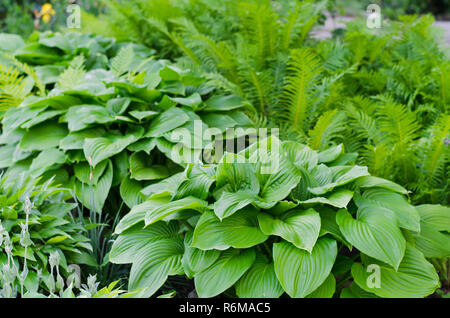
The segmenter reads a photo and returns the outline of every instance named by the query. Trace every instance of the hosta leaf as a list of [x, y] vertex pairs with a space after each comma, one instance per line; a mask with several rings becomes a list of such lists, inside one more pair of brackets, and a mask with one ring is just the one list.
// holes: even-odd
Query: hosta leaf
[[135, 180], [131, 180], [129, 177], [125, 177], [127, 178], [124, 178], [120, 185], [120, 193], [121, 197], [125, 203], [129, 208], [132, 208], [137, 205], [143, 202], [144, 200], [144, 196], [139, 192], [142, 190], [142, 186], [140, 182]]
[[379, 187], [394, 191], [403, 194], [408, 194], [407, 190], [401, 186], [391, 181], [373, 176], [365, 176], [360, 178], [355, 182], [355, 186], [357, 187], [364, 188]]
[[140, 249], [138, 254], [134, 258], [130, 273], [129, 290], [134, 290], [141, 289], [136, 296], [139, 297], [149, 297], [155, 293], [164, 283], [167, 279], [169, 275], [180, 275], [184, 273], [181, 262], [184, 251], [183, 236], [179, 235], [169, 239], [161, 239], [147, 244], [144, 248]]
[[215, 202], [214, 207], [214, 211], [217, 217], [221, 220], [231, 216], [239, 210], [247, 206], [251, 203], [256, 200], [257, 196], [253, 191], [247, 190], [243, 190], [236, 192], [230, 192], [224, 191], [219, 199]]
[[222, 253], [215, 263], [208, 268], [197, 274], [194, 279], [195, 287], [200, 298], [209, 297], [213, 297], [218, 295], [234, 285], [252, 265], [255, 259], [255, 251], [251, 249], [242, 250], [230, 249]]
[[341, 143], [340, 145], [333, 147], [327, 149], [318, 153], [318, 159], [320, 163], [326, 163], [331, 162], [335, 160], [342, 154], [343, 150], [343, 146]]
[[52, 111], [45, 111], [41, 113], [35, 117], [27, 121], [21, 125], [21, 128], [28, 129], [41, 123], [49, 119], [51, 119], [55, 117], [64, 113], [66, 111], [62, 110], [54, 110]]
[[291, 297], [302, 298], [310, 294], [323, 284], [329, 275], [333, 266], [337, 253], [337, 246], [336, 241], [328, 238], [322, 238], [318, 240], [311, 253], [297, 248], [293, 245], [284, 241], [274, 244], [273, 249], [273, 256], [276, 275], [283, 288]]
[[370, 293], [360, 288], [356, 283], [352, 282], [349, 288], [343, 288], [340, 295], [340, 298], [377, 298], [379, 297], [372, 293]]
[[450, 207], [440, 205], [436, 205], [424, 204], [415, 207], [419, 214], [422, 222], [424, 222], [430, 225], [439, 231], [445, 231], [450, 232]]
[[174, 200], [176, 200], [188, 196], [193, 196], [204, 200], [208, 197], [210, 188], [212, 184], [215, 180], [214, 177], [215, 169], [212, 167], [205, 167], [189, 165], [186, 169], [184, 174], [185, 174], [184, 180], [179, 184], [174, 196]]
[[134, 152], [130, 157], [130, 168], [131, 178], [138, 180], [147, 180], [164, 179], [170, 175], [168, 170], [166, 166], [160, 165], [152, 164], [150, 156], [143, 152]]
[[236, 284], [236, 294], [241, 298], [279, 298], [284, 292], [276, 276], [273, 263], [269, 263], [264, 255], [260, 253], [257, 253], [255, 261], [252, 266]]
[[[297, 169], [284, 157], [276, 153], [268, 153], [260, 152], [257, 159], [256, 170], [260, 188], [259, 199], [255, 204], [265, 209], [273, 207], [277, 202], [287, 197], [293, 188], [299, 183], [301, 176]], [[269, 164], [275, 160], [278, 160], [278, 166], [275, 170], [268, 174], [262, 171], [264, 165]], [[274, 159], [276, 155], [279, 159]]]
[[20, 142], [20, 148], [25, 151], [30, 151], [43, 150], [51, 148], [58, 146], [61, 139], [66, 136], [67, 132], [65, 127], [54, 122], [44, 122], [29, 129], [24, 135]]
[[165, 197], [160, 197], [151, 199], [143, 202], [143, 203], [133, 206], [130, 212], [123, 217], [118, 224], [115, 229], [115, 234], [119, 234], [136, 224], [144, 221], [146, 213], [151, 210], [161, 207], [170, 202], [170, 195]]
[[353, 191], [352, 191], [344, 189], [333, 192], [328, 198], [322, 197], [317, 197], [302, 201], [297, 202], [304, 205], [310, 205], [318, 203], [330, 205], [339, 208], [346, 208], [348, 203], [349, 203], [353, 196]]
[[140, 249], [152, 242], [164, 239], [169, 239], [179, 234], [179, 227], [174, 221], [168, 224], [164, 222], [158, 222], [144, 229], [141, 225], [136, 225], [122, 233], [113, 243], [109, 256], [110, 261], [117, 264], [121, 264], [132, 263], [138, 254]]
[[159, 115], [152, 121], [148, 130], [145, 134], [145, 137], [159, 137], [168, 132], [172, 130], [185, 124], [190, 119], [188, 115], [181, 109], [176, 107], [172, 107]]
[[172, 97], [171, 99], [177, 103], [183, 105], [188, 106], [195, 110], [202, 102], [202, 100], [200, 94], [196, 93], [193, 94], [187, 97]]
[[168, 216], [179, 211], [186, 210], [195, 210], [199, 211], [205, 208], [207, 208], [208, 204], [206, 201], [190, 196], [176, 201], [173, 201], [159, 208], [152, 210], [148, 211], [145, 217], [145, 222], [146, 226], [147, 226]]
[[[324, 166], [318, 166], [311, 172], [315, 172], [314, 177], [318, 180], [323, 177], [322, 173], [328, 174], [326, 181], [319, 181], [320, 186], [313, 187], [308, 189], [311, 193], [316, 195], [320, 195], [332, 190], [336, 187], [344, 185], [357, 179], [361, 177], [369, 175], [367, 167], [361, 166], [342, 166], [332, 167], [328, 169], [320, 168]], [[331, 182], [329, 179], [331, 176]], [[317, 173], [320, 171], [320, 174]], [[319, 170], [315, 170], [318, 168]]]
[[298, 168], [302, 167], [307, 170], [310, 170], [315, 167], [318, 163], [318, 156], [317, 152], [306, 146], [295, 142], [289, 141], [287, 142], [283, 142], [282, 146], [283, 148], [284, 154], [288, 159], [292, 163]]
[[84, 162], [74, 165], [74, 173], [77, 179], [82, 182], [88, 184], [97, 184], [98, 180], [102, 176], [104, 172], [107, 167], [109, 160], [104, 160], [106, 161], [103, 161], [94, 168], [89, 165], [88, 163]]
[[91, 138], [102, 137], [105, 133], [104, 128], [100, 127], [96, 127], [94, 128], [90, 128], [70, 133], [62, 139], [60, 140], [59, 144], [59, 148], [63, 150], [68, 150], [83, 149], [84, 142], [86, 138]]
[[213, 264], [217, 260], [220, 255], [220, 250], [210, 250], [206, 251], [193, 247], [192, 246], [192, 241], [193, 233], [194, 232], [190, 231], [186, 233], [184, 242], [185, 246], [185, 252], [183, 256], [182, 261], [183, 267], [187, 276], [190, 278], [194, 277], [196, 273], [200, 272]]
[[217, 218], [215, 214], [211, 212], [204, 212], [197, 223], [194, 233], [192, 246], [204, 250], [216, 249], [219, 250], [224, 250], [230, 247], [239, 248], [248, 248], [252, 246], [257, 245], [265, 241], [268, 237], [262, 233], [258, 226], [257, 211], [253, 208], [244, 208], [231, 216], [221, 221]]
[[420, 230], [420, 216], [414, 206], [410, 205], [403, 195], [387, 190], [378, 188], [367, 189], [363, 194], [363, 200], [357, 200], [356, 203], [360, 206], [368, 204], [386, 208], [394, 212], [399, 222], [399, 226], [412, 231], [419, 232]]
[[80, 105], [70, 107], [65, 116], [68, 123], [68, 127], [70, 131], [78, 131], [87, 128], [91, 124], [97, 123], [98, 124], [102, 124], [114, 121], [114, 118], [104, 106], [92, 105]]
[[330, 274], [327, 278], [322, 285], [321, 285], [313, 292], [306, 297], [308, 298], [332, 298], [334, 294], [336, 287], [336, 282], [335, 278], [333, 274]]
[[95, 185], [91, 184], [91, 185], [83, 183], [75, 179], [75, 192], [77, 197], [84, 206], [93, 211], [99, 212], [102, 209], [109, 192], [112, 183], [113, 175], [113, 169], [111, 161], [108, 160], [107, 166], [102, 176], [100, 177]]
[[182, 172], [175, 174], [163, 180], [156, 183], [150, 185], [141, 190], [141, 193], [147, 197], [152, 197], [153, 195], [157, 195], [165, 193], [168, 195], [174, 195], [177, 188], [184, 178], [184, 176]]
[[337, 223], [345, 239], [357, 248], [362, 252], [372, 257], [387, 263], [397, 269], [403, 257], [406, 243], [404, 238], [397, 224], [397, 220], [391, 211], [387, 210], [381, 210], [380, 208], [368, 206], [358, 210], [358, 219], [356, 220], [345, 210], [341, 210], [337, 213], [336, 218]]
[[113, 156], [122, 151], [129, 145], [139, 139], [142, 135], [143, 131], [143, 127], [136, 127], [129, 130], [126, 135], [108, 135], [107, 137], [91, 138], [86, 138], [83, 149], [86, 158], [91, 165], [95, 166], [103, 160]]
[[243, 102], [242, 98], [239, 97], [234, 95], [230, 95], [228, 96], [214, 96], [210, 98], [205, 102], [205, 107], [201, 110], [206, 111], [228, 111], [234, 109], [239, 108], [243, 106]]
[[438, 276], [432, 264], [427, 261], [421, 252], [407, 244], [404, 257], [397, 271], [387, 265], [379, 264], [375, 264], [380, 268], [379, 286], [369, 287], [368, 282], [372, 282], [371, 277], [374, 273], [358, 262], [352, 266], [352, 276], [359, 287], [368, 292], [373, 293], [381, 297], [410, 298], [423, 298], [433, 293], [440, 285]]
[[56, 164], [63, 164], [65, 161], [65, 157], [63, 152], [55, 148], [50, 148], [52, 149], [47, 149], [40, 152], [38, 156], [32, 161], [30, 168], [31, 173], [35, 176], [39, 176], [47, 169], [52, 166]]
[[270, 215], [265, 213], [258, 214], [258, 219], [260, 227], [263, 233], [267, 235], [276, 235], [281, 237], [290, 242], [300, 249], [304, 249], [311, 252], [318, 238], [321, 224], [319, 213], [312, 209], [305, 210], [295, 209], [275, 218]]
[[421, 230], [419, 234], [413, 233], [415, 240], [415, 247], [424, 254], [425, 257], [430, 258], [443, 258], [450, 257], [450, 235], [446, 232], [439, 232], [436, 228], [429, 224], [425, 222], [421, 222]]

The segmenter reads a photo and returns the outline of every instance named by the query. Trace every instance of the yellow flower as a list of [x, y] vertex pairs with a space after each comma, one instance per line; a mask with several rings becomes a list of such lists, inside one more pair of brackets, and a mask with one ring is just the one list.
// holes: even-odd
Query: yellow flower
[[43, 21], [47, 23], [49, 23], [51, 20], [52, 16], [56, 15], [55, 14], [55, 12], [53, 9], [51, 4], [49, 3], [47, 3], [42, 6], [41, 11], [40, 13]]

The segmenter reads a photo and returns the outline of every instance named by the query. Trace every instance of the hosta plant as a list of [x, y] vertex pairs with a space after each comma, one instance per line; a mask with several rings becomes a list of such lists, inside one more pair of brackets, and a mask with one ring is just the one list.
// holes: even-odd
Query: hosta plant
[[4, 297], [10, 297], [19, 294], [23, 296], [45, 291], [52, 293], [52, 289], [70, 276], [72, 266], [84, 263], [92, 248], [86, 235], [87, 229], [79, 222], [73, 213], [78, 204], [65, 201], [72, 197], [69, 190], [52, 186], [50, 181], [42, 184], [18, 179], [8, 183], [6, 178], [2, 177], [0, 184], [0, 293]]
[[[183, 275], [194, 280], [195, 288], [199, 297], [212, 297], [225, 293], [241, 297], [279, 297], [284, 294], [293, 297], [421, 297], [432, 294], [440, 284], [435, 268], [428, 260], [448, 257], [450, 253], [450, 209], [439, 205], [412, 206], [408, 201], [407, 191], [398, 184], [370, 175], [366, 167], [352, 164], [354, 158], [343, 153], [341, 145], [321, 152], [317, 152], [299, 143], [283, 142], [273, 137], [255, 143], [237, 154], [226, 153], [217, 165], [189, 165], [186, 170], [144, 191], [148, 197], [143, 203], [134, 206], [114, 230], [118, 235], [110, 254], [110, 260], [115, 263], [132, 263], [128, 289], [137, 290], [140, 297], [152, 296], [170, 275]], [[373, 267], [377, 268], [380, 284], [371, 284]]]
[[[28, 176], [45, 178], [53, 177], [60, 183], [72, 188], [78, 200], [88, 209], [97, 212], [101, 211], [110, 193], [115, 193], [108, 202], [112, 206], [120, 206], [119, 195], [129, 206], [142, 200], [142, 196], [136, 195], [143, 187], [183, 170], [186, 158], [193, 161], [200, 160], [203, 148], [208, 144], [201, 132], [211, 127], [219, 137], [227, 128], [252, 126], [252, 122], [242, 111], [246, 104], [237, 96], [219, 94], [204, 78], [189, 70], [182, 70], [164, 60], [154, 60], [151, 51], [138, 45], [128, 44], [116, 44], [113, 40], [75, 33], [61, 34], [50, 33], [33, 35], [27, 42], [20, 42], [3, 57], [13, 65], [27, 65], [37, 77], [33, 84], [41, 83], [15, 107], [11, 107], [3, 114], [0, 156], [0, 168], [6, 168], [8, 176], [24, 174]], [[195, 127], [200, 127], [199, 134]]]

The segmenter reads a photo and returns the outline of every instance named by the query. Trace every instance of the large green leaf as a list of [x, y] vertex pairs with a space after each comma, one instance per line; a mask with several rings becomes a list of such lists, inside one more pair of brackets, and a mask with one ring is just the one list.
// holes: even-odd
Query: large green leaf
[[435, 205], [428, 204], [424, 204], [415, 207], [419, 214], [422, 221], [430, 225], [439, 231], [445, 231], [450, 232], [450, 207], [435, 204]]
[[225, 291], [236, 283], [252, 265], [255, 259], [255, 251], [252, 249], [239, 250], [235, 249], [230, 249], [223, 252], [214, 264], [196, 275], [194, 279], [195, 287], [200, 298], [209, 297], [214, 297]]
[[266, 257], [262, 253], [257, 253], [255, 261], [252, 266], [236, 284], [236, 293], [239, 298], [279, 298], [284, 292], [276, 276], [273, 263], [269, 263]]
[[145, 222], [146, 226], [147, 226], [164, 218], [179, 211], [186, 210], [195, 210], [200, 211], [208, 207], [208, 203], [205, 201], [191, 196], [182, 199], [170, 202], [163, 206], [148, 211], [145, 216]]
[[108, 160], [107, 166], [103, 173], [99, 178], [96, 184], [88, 184], [75, 180], [75, 192], [77, 197], [84, 206], [93, 211], [100, 212], [105, 202], [109, 192], [112, 183], [113, 175], [113, 169], [111, 161]]
[[215, 181], [214, 177], [215, 169], [212, 167], [205, 167], [189, 165], [186, 169], [184, 173], [184, 179], [178, 186], [174, 195], [175, 200], [188, 196], [193, 196], [199, 198], [203, 200], [207, 199], [211, 185]]
[[407, 190], [401, 186], [391, 181], [377, 177], [373, 176], [365, 176], [360, 178], [355, 182], [355, 186], [357, 187], [364, 188], [379, 187], [394, 191], [403, 194], [408, 194]]
[[139, 290], [135, 297], [149, 297], [155, 293], [164, 283], [167, 279], [169, 275], [180, 275], [184, 273], [181, 261], [184, 251], [183, 236], [179, 235], [172, 238], [166, 239], [159, 239], [144, 246], [134, 258], [130, 273], [129, 290]]
[[274, 244], [273, 249], [273, 256], [276, 275], [283, 288], [291, 297], [300, 298], [305, 297], [313, 292], [322, 285], [330, 273], [337, 255], [337, 246], [336, 241], [328, 238], [322, 238], [318, 240], [311, 253], [297, 248], [293, 245], [284, 241]]
[[378, 207], [369, 206], [358, 209], [358, 218], [355, 220], [347, 210], [340, 210], [336, 216], [336, 220], [339, 227], [346, 240], [356, 247], [362, 252], [372, 257], [391, 265], [397, 269], [403, 257], [406, 243], [404, 238], [397, 224], [397, 220], [394, 214], [389, 210], [384, 210]]
[[86, 158], [92, 166], [96, 166], [100, 162], [103, 160], [113, 156], [122, 151], [129, 145], [137, 140], [142, 136], [143, 132], [143, 127], [136, 127], [128, 130], [126, 135], [113, 135], [111, 134], [106, 137], [92, 138], [86, 138], [84, 144], [83, 150]]
[[323, 165], [318, 165], [320, 166], [315, 167], [311, 172], [314, 177], [318, 182], [320, 186], [315, 186], [308, 189], [311, 193], [316, 195], [320, 195], [330, 191], [336, 187], [344, 185], [348, 183], [356, 180], [361, 177], [369, 175], [367, 167], [361, 166], [341, 166], [333, 167], [329, 168]]
[[[438, 276], [432, 264], [429, 264], [421, 252], [407, 244], [404, 256], [397, 271], [389, 266], [368, 260], [364, 267], [361, 263], [355, 263], [352, 267], [352, 275], [356, 283], [364, 290], [375, 294], [381, 297], [410, 298], [423, 298], [433, 293], [440, 285]], [[379, 266], [380, 274], [380, 284], [369, 287], [368, 282], [372, 282], [370, 277], [374, 272], [367, 270], [367, 266], [374, 263]]]
[[129, 177], [125, 177], [122, 181], [120, 185], [120, 193], [121, 197], [125, 203], [129, 208], [132, 208], [137, 205], [143, 202], [144, 200], [144, 195], [141, 194], [142, 186], [140, 182], [135, 180], [131, 180]]
[[130, 157], [130, 168], [131, 178], [137, 180], [149, 180], [164, 179], [170, 175], [167, 167], [162, 165], [152, 164], [151, 157], [144, 152], [134, 152]]
[[190, 119], [188, 115], [181, 109], [176, 107], [172, 107], [156, 117], [151, 123], [149, 128], [145, 134], [145, 137], [159, 137], [168, 132], [174, 129], [183, 125]]
[[105, 133], [105, 129], [101, 127], [96, 127], [94, 128], [90, 128], [70, 133], [62, 139], [60, 141], [59, 145], [60, 149], [64, 150], [68, 150], [83, 149], [84, 142], [86, 138], [91, 138], [102, 137]]
[[313, 292], [306, 297], [308, 298], [332, 298], [336, 289], [336, 282], [335, 278], [333, 274], [330, 274], [327, 278], [322, 285], [321, 285]]
[[144, 222], [146, 213], [149, 211], [163, 206], [170, 202], [170, 196], [162, 196], [164, 197], [153, 198], [142, 203], [137, 205], [133, 206], [130, 212], [123, 217], [118, 224], [115, 229], [115, 234], [119, 234], [136, 224], [140, 222]]
[[281, 237], [290, 242], [300, 249], [304, 249], [311, 252], [318, 238], [321, 225], [320, 215], [313, 209], [304, 210], [298, 209], [294, 209], [276, 218], [272, 217], [270, 214], [264, 213], [258, 214], [258, 219], [262, 232], [267, 235], [276, 235]]
[[248, 248], [252, 246], [257, 245], [265, 241], [268, 237], [262, 233], [258, 226], [257, 216], [258, 212], [253, 208], [244, 208], [231, 216], [221, 221], [217, 217], [213, 212], [204, 212], [197, 223], [194, 233], [192, 246], [204, 250], [208, 250], [212, 249], [223, 250], [227, 249], [231, 247], [238, 248]]
[[247, 206], [251, 203], [256, 200], [257, 197], [254, 191], [248, 190], [243, 190], [236, 192], [230, 192], [224, 191], [219, 199], [215, 202], [214, 207], [214, 211], [217, 217], [221, 220], [225, 219], [225, 218], [229, 217], [241, 209]]
[[49, 121], [51, 122], [45, 122], [35, 126], [26, 131], [23, 137], [20, 142], [20, 148], [25, 151], [30, 151], [43, 150], [51, 148], [58, 146], [61, 139], [67, 135], [67, 129], [62, 125], [58, 124], [55, 122]]
[[132, 263], [138, 254], [140, 249], [152, 242], [164, 239], [169, 239], [179, 234], [179, 226], [174, 222], [167, 224], [164, 222], [158, 222], [144, 229], [141, 224], [136, 225], [129, 229], [121, 233], [121, 234], [113, 243], [109, 256], [110, 261], [117, 264], [121, 264]]
[[357, 200], [356, 202], [359, 206], [372, 205], [382, 207], [393, 211], [398, 219], [400, 227], [417, 232], [420, 232], [420, 216], [415, 207], [408, 203], [408, 202], [403, 195], [381, 188], [371, 188], [363, 192], [363, 199]]
[[87, 128], [91, 124], [97, 123], [98, 124], [103, 124], [114, 121], [115, 119], [104, 106], [94, 105], [80, 105], [70, 107], [65, 116], [68, 123], [68, 127], [70, 131], [78, 131]]
[[343, 189], [334, 192], [330, 195], [327, 197], [316, 197], [306, 200], [297, 202], [303, 205], [313, 205], [318, 203], [322, 204], [326, 204], [339, 208], [346, 208], [348, 203], [349, 203], [353, 196], [353, 192], [349, 190]]
[[239, 97], [234, 95], [230, 95], [228, 96], [214, 96], [210, 98], [205, 102], [205, 107], [201, 110], [206, 111], [228, 111], [234, 109], [239, 108], [243, 106], [243, 102], [242, 98]]
[[194, 232], [190, 231], [186, 233], [184, 242], [185, 246], [185, 252], [182, 259], [182, 262], [185, 273], [190, 278], [194, 277], [196, 273], [198, 273], [212, 265], [217, 259], [220, 255], [220, 250], [210, 250], [206, 251], [193, 247], [192, 244], [193, 233]]

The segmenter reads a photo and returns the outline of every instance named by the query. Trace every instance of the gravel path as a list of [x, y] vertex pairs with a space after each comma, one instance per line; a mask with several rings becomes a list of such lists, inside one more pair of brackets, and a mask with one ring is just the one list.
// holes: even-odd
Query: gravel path
[[[327, 18], [324, 25], [316, 28], [312, 31], [312, 37], [320, 39], [325, 39], [331, 37], [331, 33], [334, 29], [339, 28], [345, 28], [344, 22], [350, 21], [354, 19], [354, 17], [340, 16], [333, 19], [330, 14], [326, 14]], [[445, 41], [446, 45], [450, 45], [450, 21], [436, 21], [434, 25], [443, 29]]]

